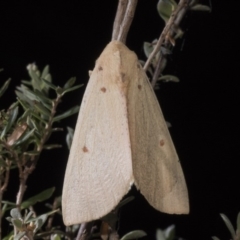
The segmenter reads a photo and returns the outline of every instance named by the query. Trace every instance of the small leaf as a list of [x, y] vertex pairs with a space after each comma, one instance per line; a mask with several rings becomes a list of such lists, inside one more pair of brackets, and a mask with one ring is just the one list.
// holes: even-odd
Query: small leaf
[[179, 78], [173, 75], [164, 75], [162, 76], [157, 80], [161, 81], [159, 80], [169, 82], [170, 81], [175, 82], [179, 82]]
[[35, 222], [36, 228], [34, 229], [34, 233], [36, 233], [38, 229], [39, 230], [41, 228], [46, 221], [49, 215], [50, 215], [60, 210], [58, 209], [53, 211], [52, 211], [48, 213], [40, 215], [41, 216], [37, 217]]
[[25, 234], [25, 232], [19, 232], [15, 237], [14, 235], [14, 240], [21, 240], [22, 238]]
[[67, 89], [72, 87], [75, 83], [76, 79], [76, 77], [73, 77], [69, 79], [65, 84], [63, 88], [63, 89]]
[[34, 100], [34, 105], [35, 109], [37, 109], [38, 110], [40, 114], [42, 114], [48, 119], [50, 117], [51, 113], [48, 109], [43, 106], [42, 103], [35, 101]]
[[231, 234], [232, 239], [236, 238], [235, 237], [235, 231], [233, 226], [228, 217], [224, 214], [220, 214], [220, 215], [225, 223], [227, 227]]
[[56, 92], [58, 95], [62, 95], [63, 91], [63, 88], [59, 87], [56, 88]]
[[57, 148], [61, 148], [63, 146], [59, 144], [47, 144], [49, 145], [45, 145], [44, 144], [43, 149], [49, 150]]
[[10, 222], [12, 223], [12, 219], [14, 219], [10, 217], [6, 217], [5, 219]]
[[25, 134], [22, 134], [20, 138], [15, 142], [14, 142], [13, 146], [17, 146], [23, 143], [24, 142], [26, 142], [32, 135], [35, 130], [36, 129], [33, 129], [29, 131], [24, 133]]
[[42, 76], [40, 77], [45, 79], [45, 76], [49, 74], [49, 65], [46, 65], [43, 70], [41, 75]]
[[147, 236], [146, 232], [145, 232], [141, 230], [136, 230], [132, 231], [124, 235], [121, 239], [121, 240], [125, 240], [136, 239], [146, 236]]
[[41, 91], [41, 82], [40, 78], [37, 74], [36, 70], [33, 70], [31, 67], [29, 70], [29, 74], [32, 79], [32, 85], [34, 89], [39, 89], [37, 90]]
[[12, 240], [14, 236], [13, 231], [12, 231], [7, 235], [1, 240]]
[[19, 230], [22, 230], [23, 225], [23, 221], [19, 219], [14, 219], [16, 218], [12, 219], [12, 222], [15, 227]]
[[49, 104], [49, 106], [52, 105], [52, 100], [50, 99], [41, 92], [37, 90], [36, 89], [34, 93], [36, 94], [34, 95], [38, 95], [37, 96], [39, 100], [39, 101], [44, 102]]
[[2, 96], [7, 89], [10, 83], [11, 79], [8, 79], [3, 85], [0, 89], [0, 98]]
[[78, 113], [79, 109], [79, 106], [74, 106], [76, 107], [73, 107], [67, 111], [62, 114], [59, 115], [53, 118], [53, 122], [55, 122], [61, 120], [70, 116], [76, 113]]
[[164, 234], [167, 240], [171, 240], [175, 239], [175, 225], [171, 225], [164, 230]]
[[69, 150], [71, 147], [72, 141], [73, 139], [74, 129], [73, 129], [69, 127], [67, 127], [67, 130], [68, 132], [66, 136], [66, 142]]
[[166, 23], [171, 16], [172, 12], [176, 9], [177, 5], [177, 3], [173, 0], [159, 0], [158, 4], [157, 5], [157, 9], [160, 16], [165, 22]]
[[11, 128], [15, 121], [17, 117], [18, 113], [18, 107], [13, 108], [15, 109], [11, 109], [11, 111], [8, 121], [7, 125], [5, 126], [1, 134], [1, 139], [3, 138], [10, 128]]
[[206, 11], [211, 12], [211, 8], [209, 6], [200, 4], [197, 4], [193, 6], [189, 9], [191, 10], [198, 11]]
[[42, 77], [42, 82], [43, 80], [46, 84], [48, 86], [54, 90], [58, 89], [57, 88], [57, 86], [56, 86], [50, 82], [46, 80], [43, 78]]
[[33, 205], [38, 202], [41, 202], [51, 197], [55, 189], [55, 187], [53, 187], [48, 189], [47, 189], [36, 195], [28, 199], [21, 204], [21, 209], [23, 209], [28, 208], [28, 207]]
[[33, 216], [34, 212], [33, 211], [29, 211], [25, 218], [24, 217], [24, 222], [27, 223], [28, 223], [29, 219]]
[[53, 234], [55, 235], [51, 235], [51, 240], [61, 240], [60, 236], [57, 234]]
[[13, 206], [15, 207], [16, 205], [16, 203], [8, 201], [2, 200], [2, 203]]
[[165, 235], [164, 237], [164, 233], [161, 229], [157, 229], [156, 236], [156, 240], [166, 240]]
[[75, 86], [71, 88], [69, 88], [65, 90], [61, 93], [62, 96], [68, 92], [74, 91], [75, 90], [83, 86], [83, 84], [82, 84]]
[[39, 155], [39, 152], [37, 151], [29, 151], [22, 153], [25, 155], [34, 156]]
[[144, 52], [146, 57], [148, 58], [151, 53], [152, 52], [154, 47], [152, 43], [146, 42], [144, 42], [143, 46]]
[[236, 231], [239, 236], [240, 234], [240, 211], [237, 216], [237, 224], [236, 224], [237, 226], [237, 230]]
[[11, 217], [15, 219], [19, 219], [22, 218], [21, 214], [18, 208], [14, 208], [12, 209], [11, 209], [10, 213]]

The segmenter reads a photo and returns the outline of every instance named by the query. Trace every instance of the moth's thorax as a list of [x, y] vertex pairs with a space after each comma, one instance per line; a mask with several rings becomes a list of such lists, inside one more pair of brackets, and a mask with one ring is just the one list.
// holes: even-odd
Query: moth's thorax
[[130, 81], [134, 79], [134, 75], [137, 74], [138, 68], [138, 60], [136, 54], [128, 49], [126, 46], [121, 43], [116, 41], [111, 41], [107, 46], [102, 53], [96, 63], [95, 69], [98, 71], [98, 74], [103, 74], [103, 78], [106, 79], [106, 78], [113, 83], [117, 84], [120, 90], [125, 96], [127, 93], [128, 86]]

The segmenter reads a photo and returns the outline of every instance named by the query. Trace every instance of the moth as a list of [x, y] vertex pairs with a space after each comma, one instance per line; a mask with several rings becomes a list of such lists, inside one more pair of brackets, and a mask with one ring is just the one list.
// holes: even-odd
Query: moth
[[70, 225], [89, 221], [101, 218], [115, 208], [134, 183], [152, 207], [162, 212], [173, 214], [185, 214], [189, 212], [188, 193], [182, 169], [178, 157], [157, 99], [146, 74], [142, 68], [135, 53], [131, 51], [122, 43], [118, 41], [111, 41], [106, 47], [97, 60], [94, 69], [91, 74], [82, 102], [76, 126], [65, 175], [62, 198], [62, 208], [64, 223]]

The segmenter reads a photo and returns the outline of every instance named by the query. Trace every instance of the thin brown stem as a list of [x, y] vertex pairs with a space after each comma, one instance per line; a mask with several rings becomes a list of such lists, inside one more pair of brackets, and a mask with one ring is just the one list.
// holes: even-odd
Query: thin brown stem
[[155, 55], [157, 54], [161, 47], [163, 43], [167, 43], [170, 36], [174, 34], [174, 31], [172, 31], [173, 28], [179, 25], [180, 22], [187, 11], [189, 4], [190, 0], [180, 0], [180, 1], [176, 9], [172, 14], [165, 27], [162, 32], [156, 45], [154, 49], [148, 58], [144, 66], [144, 69], [146, 72], [151, 63]]
[[[55, 214], [56, 213], [52, 214], [49, 216], [46, 228], [46, 230], [51, 230], [53, 221]], [[52, 210], [56, 210], [58, 206], [58, 200], [59, 199], [55, 198], [53, 204]]]
[[[36, 166], [39, 156], [33, 156], [31, 160], [32, 164], [29, 167], [21, 163], [17, 155], [16, 154], [16, 158], [19, 171], [19, 175], [20, 181], [19, 188], [16, 199], [16, 204], [20, 211], [20, 209], [21, 205], [25, 191], [26, 191], [27, 187], [26, 183], [29, 176], [34, 170]], [[41, 141], [36, 150], [40, 153], [42, 150], [45, 143], [48, 139], [51, 133], [51, 130], [54, 116], [56, 112], [56, 109], [61, 99], [61, 95], [58, 95], [54, 102], [53, 100], [53, 105], [48, 123], [45, 128], [45, 132], [43, 136], [42, 137]], [[17, 231], [15, 227], [14, 228], [14, 235], [16, 235]]]
[[114, 21], [112, 37], [112, 41], [115, 40], [117, 40], [119, 34], [120, 28], [120, 26], [122, 22], [126, 11], [128, 0], [119, 0], [116, 16]]
[[160, 53], [159, 58], [155, 69], [154, 72], [151, 82], [152, 87], [154, 88], [158, 79], [159, 76], [162, 70], [163, 61], [165, 57], [160, 51]]
[[135, 11], [138, 1], [139, 0], [128, 0], [128, 3], [126, 11], [123, 19], [120, 25], [119, 33], [117, 39], [119, 41], [126, 43], [126, 41], [127, 35], [131, 25], [134, 15]]
[[93, 224], [93, 222], [89, 222], [87, 223], [83, 223], [81, 224], [77, 235], [76, 240], [84, 240], [88, 239], [88, 237], [91, 231]]

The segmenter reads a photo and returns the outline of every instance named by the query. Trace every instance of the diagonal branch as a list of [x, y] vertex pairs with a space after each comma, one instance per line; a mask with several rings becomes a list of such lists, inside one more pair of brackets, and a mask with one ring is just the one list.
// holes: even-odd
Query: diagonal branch
[[169, 41], [169, 39], [174, 39], [173, 35], [174, 37], [175, 32], [173, 31], [174, 27], [178, 26], [180, 22], [185, 14], [187, 12], [190, 0], [180, 0], [180, 1], [176, 9], [172, 14], [165, 27], [162, 32], [156, 45], [154, 49], [148, 58], [144, 66], [144, 70], [147, 71], [151, 63], [151, 62], [155, 56], [159, 51], [163, 43], [166, 43], [166, 45]]

